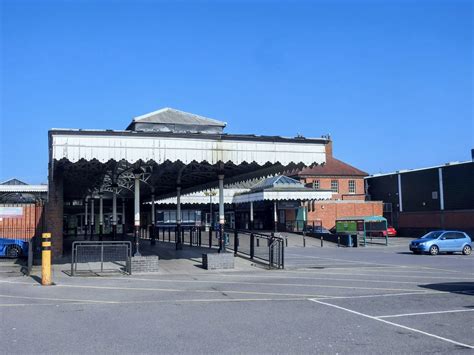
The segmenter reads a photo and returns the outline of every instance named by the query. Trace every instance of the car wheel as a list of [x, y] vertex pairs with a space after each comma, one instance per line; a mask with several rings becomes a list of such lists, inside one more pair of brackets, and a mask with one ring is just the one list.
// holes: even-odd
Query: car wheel
[[429, 251], [431, 255], [437, 255], [439, 252], [439, 248], [435, 245], [434, 245], [430, 247]]
[[465, 246], [464, 247], [462, 251], [463, 255], [470, 255], [472, 250], [471, 246], [467, 245]]
[[17, 258], [21, 256], [21, 249], [16, 245], [11, 245], [7, 247], [7, 249], [6, 253], [7, 257], [12, 258]]

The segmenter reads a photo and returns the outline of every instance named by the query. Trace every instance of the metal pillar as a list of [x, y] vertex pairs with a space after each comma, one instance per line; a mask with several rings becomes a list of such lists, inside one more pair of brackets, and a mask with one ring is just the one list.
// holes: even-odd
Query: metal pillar
[[213, 207], [212, 202], [213, 204], [212, 198], [213, 194], [212, 196], [212, 191], [211, 189], [209, 194], [210, 198], [210, 215], [209, 219], [210, 227], [210, 231], [212, 231], [213, 223]]
[[88, 197], [86, 197], [85, 200], [85, 205], [84, 203], [85, 209], [84, 214], [85, 212], [84, 219], [84, 239], [87, 239], [89, 225], [88, 218]]
[[182, 244], [181, 225], [181, 200], [180, 202], [181, 194], [181, 186], [177, 185], [177, 204], [176, 223], [177, 227], [176, 228], [176, 250], [179, 250], [183, 248]]
[[274, 231], [277, 232], [278, 232], [278, 220], [277, 205], [277, 201], [274, 201]]
[[253, 230], [254, 228], [254, 210], [253, 201], [251, 201], [250, 204], [250, 230]]
[[224, 175], [223, 174], [219, 175], [218, 174], [219, 184], [219, 232], [220, 230], [219, 237], [219, 253], [221, 252], [225, 252], [224, 237], [225, 212], [224, 209], [224, 190], [223, 185]]
[[93, 197], [92, 196], [91, 203], [91, 215], [90, 220], [91, 218], [91, 228], [90, 239], [92, 240], [94, 236], [95, 230], [95, 216], [94, 205], [94, 201], [95, 201]]
[[151, 198], [151, 231], [150, 229], [151, 235], [151, 245], [155, 245], [156, 244], [155, 235], [155, 197], [154, 193], [152, 193]]
[[125, 202], [125, 198], [122, 198], [122, 236], [124, 237], [126, 233], [126, 222], [125, 215], [126, 209]]
[[134, 256], [141, 256], [140, 252], [139, 251], [139, 244], [140, 222], [140, 176], [139, 174], [135, 174], [134, 189], [134, 237], [135, 251]]
[[117, 187], [113, 187], [112, 204], [112, 232], [113, 240], [116, 240], [117, 230]]
[[103, 192], [100, 192], [99, 195], [99, 240], [102, 241], [103, 239], [103, 224], [104, 220], [103, 215]]

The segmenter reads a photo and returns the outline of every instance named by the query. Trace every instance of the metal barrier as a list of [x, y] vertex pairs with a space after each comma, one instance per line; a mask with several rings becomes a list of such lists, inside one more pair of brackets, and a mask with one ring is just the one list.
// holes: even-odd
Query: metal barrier
[[[105, 272], [116, 271], [125, 272], [131, 275], [131, 254], [132, 246], [130, 241], [76, 241], [72, 243], [72, 247], [71, 276], [75, 276], [79, 272]], [[87, 265], [87, 270], [78, 269], [78, 265]], [[109, 267], [114, 266], [113, 269]]]
[[[270, 268], [284, 268], [284, 239], [273, 234], [266, 234], [243, 230], [226, 229], [224, 232], [224, 243], [227, 250], [234, 252], [235, 255], [240, 254], [254, 260], [268, 264]], [[181, 241], [185, 245], [215, 249], [219, 249], [219, 230], [211, 229], [204, 235], [202, 228], [194, 226], [181, 226], [179, 230], [176, 226], [156, 226], [156, 240], [164, 242], [177, 243], [179, 233]]]
[[[181, 243], [186, 244], [192, 246], [197, 246], [201, 247], [203, 244], [207, 246], [206, 242], [202, 239], [202, 228], [195, 226], [188, 226], [180, 226], [179, 230], [179, 234], [181, 238]], [[178, 240], [178, 230], [177, 226], [157, 226], [155, 230], [155, 237], [156, 241], [169, 242], [176, 243]]]
[[247, 256], [251, 259], [265, 263], [271, 268], [284, 269], [284, 239], [273, 234], [265, 234], [243, 230], [226, 230], [225, 232], [228, 237], [228, 244], [226, 244], [226, 248], [233, 251], [235, 255], [240, 254]]

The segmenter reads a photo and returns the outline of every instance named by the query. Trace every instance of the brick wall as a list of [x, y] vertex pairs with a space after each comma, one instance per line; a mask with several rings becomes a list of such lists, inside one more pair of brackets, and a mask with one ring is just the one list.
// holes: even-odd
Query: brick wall
[[380, 201], [316, 201], [314, 204], [314, 210], [308, 210], [308, 221], [315, 221], [320, 220], [324, 228], [332, 228], [335, 224], [335, 220], [338, 218], [354, 216], [370, 216], [374, 215], [381, 216], [383, 215], [383, 203]]
[[0, 236], [4, 238], [11, 238], [15, 239], [28, 240], [35, 236], [40, 235], [42, 231], [42, 222], [43, 206], [39, 204], [1, 204], [2, 207], [18, 207], [22, 208], [22, 215], [14, 218], [0, 218]]
[[234, 269], [234, 253], [210, 253], [208, 254], [202, 254], [202, 259], [203, 267], [208, 270], [219, 269]]
[[131, 258], [131, 272], [132, 274], [137, 273], [158, 272], [159, 270], [159, 257], [155, 255], [151, 255], [147, 256], [135, 256]]
[[48, 200], [45, 207], [46, 219], [46, 225], [45, 232], [51, 233], [52, 241], [52, 252], [53, 258], [61, 257], [63, 252], [63, 204], [64, 206], [63, 197], [63, 178], [61, 173], [56, 173], [53, 179], [49, 178], [48, 191]]
[[[331, 180], [338, 180], [339, 184], [339, 192], [333, 194], [333, 199], [356, 200], [365, 200], [365, 192], [364, 179], [360, 177], [343, 177], [345, 178], [337, 177], [314, 177], [306, 178], [305, 181], [306, 184], [310, 183], [311, 184], [316, 180], [320, 180], [320, 190], [331, 190]], [[354, 180], [356, 187], [355, 193], [349, 193], [349, 180]]]

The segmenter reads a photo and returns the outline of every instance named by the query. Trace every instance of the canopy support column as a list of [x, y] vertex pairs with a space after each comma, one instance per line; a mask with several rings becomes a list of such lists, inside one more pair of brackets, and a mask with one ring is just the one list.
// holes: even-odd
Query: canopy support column
[[274, 232], [278, 232], [278, 220], [277, 205], [277, 201], [274, 201]]
[[103, 215], [103, 192], [99, 192], [99, 240], [102, 241], [103, 239], [103, 224], [104, 220]]
[[224, 252], [225, 252], [224, 237], [225, 212], [224, 209], [224, 186], [223, 182], [224, 180], [224, 176], [225, 175], [222, 174], [218, 175], [219, 183], [219, 231], [220, 229], [219, 238], [219, 253]]
[[122, 198], [122, 236], [124, 237], [126, 233], [126, 223], [125, 214], [126, 210], [125, 203], [125, 198]]
[[84, 233], [84, 240], [88, 239], [87, 238], [89, 225], [88, 216], [88, 198], [86, 195], [84, 206], [85, 206], [84, 215], [84, 227], [83, 225]]
[[253, 201], [251, 201], [250, 204], [250, 230], [253, 230], [254, 228], [254, 210]]
[[135, 251], [134, 256], [141, 256], [140, 252], [139, 251], [139, 244], [140, 222], [140, 174], [135, 174], [134, 189], [134, 233]]
[[156, 244], [155, 235], [155, 200], [154, 189], [152, 189], [151, 202], [151, 227], [150, 231], [151, 237], [151, 245], [155, 245]]
[[117, 187], [114, 186], [113, 188], [112, 203], [112, 230], [113, 240], [116, 240], [117, 230]]
[[91, 201], [91, 228], [90, 239], [92, 240], [94, 236], [95, 230], [95, 218], [94, 203], [94, 199], [92, 196]]
[[181, 187], [179, 184], [176, 189], [177, 189], [177, 201], [176, 222], [176, 250], [180, 250], [184, 247], [182, 245], [181, 224]]

